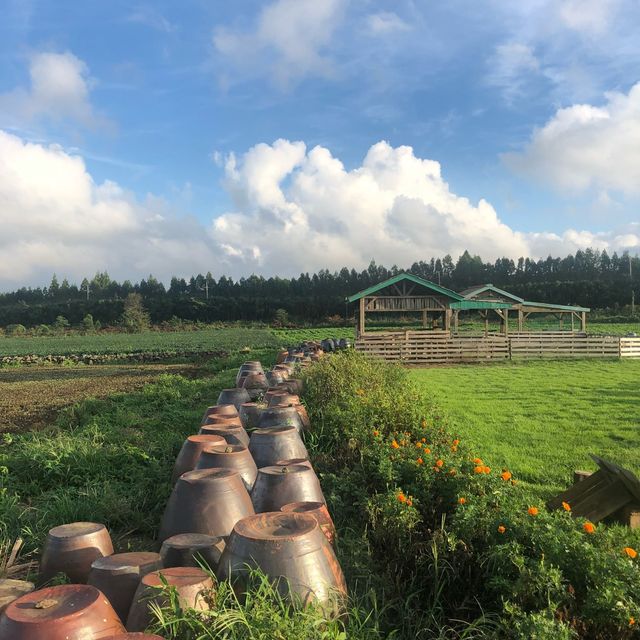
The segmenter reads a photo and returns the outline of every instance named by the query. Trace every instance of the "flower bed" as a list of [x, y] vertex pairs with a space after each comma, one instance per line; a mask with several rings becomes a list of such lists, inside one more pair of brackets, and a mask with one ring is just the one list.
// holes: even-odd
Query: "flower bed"
[[382, 633], [397, 632], [403, 637], [455, 637], [465, 632], [478, 637], [543, 638], [628, 638], [637, 633], [640, 616], [640, 572], [636, 550], [640, 549], [640, 533], [618, 526], [596, 525], [571, 516], [569, 503], [560, 511], [551, 513], [540, 503], [530, 504], [509, 469], [494, 469], [479, 451], [472, 451], [450, 428], [440, 411], [423, 400], [402, 369], [372, 361], [354, 352], [323, 359], [307, 371], [305, 397], [318, 437], [309, 445], [339, 534], [338, 552], [352, 590], [372, 593]]

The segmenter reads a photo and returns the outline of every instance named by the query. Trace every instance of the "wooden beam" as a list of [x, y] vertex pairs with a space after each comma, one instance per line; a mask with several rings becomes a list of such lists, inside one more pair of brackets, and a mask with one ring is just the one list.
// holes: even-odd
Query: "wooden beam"
[[454, 321], [454, 331], [457, 335], [459, 328], [459, 310], [455, 310], [454, 313], [453, 317]]
[[521, 308], [519, 309], [518, 310], [518, 332], [523, 332], [524, 330], [524, 314]]
[[508, 335], [508, 321], [509, 311], [508, 309], [504, 309], [504, 332], [505, 336]]
[[423, 310], [422, 315], [422, 324], [423, 328], [426, 328], [427, 326], [428, 318], [428, 314], [427, 310]]
[[444, 313], [444, 327], [445, 331], [450, 331], [451, 326], [452, 310], [453, 309], [447, 308]]
[[581, 330], [582, 332], [586, 332], [586, 312], [582, 311], [584, 312], [581, 312]]
[[360, 299], [359, 316], [358, 334], [362, 336], [365, 332], [365, 301], [364, 297]]

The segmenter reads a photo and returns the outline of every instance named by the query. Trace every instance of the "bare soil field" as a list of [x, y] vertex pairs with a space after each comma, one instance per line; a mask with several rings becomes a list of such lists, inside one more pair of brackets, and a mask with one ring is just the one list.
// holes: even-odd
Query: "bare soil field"
[[12, 432], [42, 428], [53, 421], [61, 409], [89, 397], [103, 398], [119, 392], [131, 392], [163, 374], [180, 374], [189, 377], [196, 375], [199, 370], [198, 364], [176, 364], [100, 365], [67, 367], [63, 366], [27, 366], [0, 369], [0, 432]]

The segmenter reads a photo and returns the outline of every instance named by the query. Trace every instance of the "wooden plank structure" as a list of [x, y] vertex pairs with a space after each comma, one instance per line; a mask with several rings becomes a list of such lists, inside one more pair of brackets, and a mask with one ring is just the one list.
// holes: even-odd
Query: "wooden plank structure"
[[[528, 301], [491, 284], [484, 284], [463, 290], [460, 294], [467, 300], [506, 302], [510, 304], [509, 309], [504, 311], [496, 311], [502, 320], [509, 311], [517, 315], [518, 331], [523, 333], [526, 321], [532, 314], [551, 314], [558, 318], [560, 331], [564, 328], [564, 321], [567, 316], [571, 323], [571, 332], [575, 330], [576, 320], [580, 325], [580, 332], [585, 332], [587, 315], [590, 309], [585, 307]], [[487, 325], [485, 320], [485, 331]]]
[[[463, 362], [483, 362], [510, 359], [561, 358], [640, 358], [640, 337], [624, 336], [588, 335], [585, 330], [588, 308], [547, 303], [530, 302], [489, 284], [471, 288], [459, 293], [409, 274], [402, 273], [349, 297], [346, 302], [358, 302], [355, 348], [374, 357], [413, 365], [448, 364]], [[386, 312], [405, 315], [418, 313], [422, 319], [423, 330], [374, 332], [366, 330], [366, 314]], [[531, 332], [524, 329], [527, 318], [534, 313], [551, 313], [560, 319], [560, 330]], [[462, 312], [475, 312], [485, 319], [484, 333], [458, 333], [458, 319]], [[495, 313], [500, 319], [500, 333], [488, 332], [489, 316]], [[518, 315], [518, 331], [509, 332], [509, 313]], [[563, 329], [563, 318], [571, 317], [571, 331]], [[580, 325], [580, 331], [576, 331], [576, 318]]]
[[640, 526], [640, 480], [630, 471], [596, 456], [590, 455], [599, 468], [596, 472], [580, 479], [569, 488], [551, 500], [547, 504], [549, 509], [561, 509], [564, 501], [571, 507], [571, 514], [575, 517], [583, 517], [594, 523], [610, 517], [634, 528]]
[[463, 296], [442, 286], [407, 273], [401, 273], [380, 283], [346, 298], [348, 303], [358, 302], [357, 337], [366, 334], [366, 313], [399, 313], [403, 314], [416, 313], [421, 314], [423, 328], [439, 328], [447, 332], [451, 330], [453, 317], [457, 318], [461, 310], [494, 310], [508, 312], [510, 303], [498, 301], [465, 300]]

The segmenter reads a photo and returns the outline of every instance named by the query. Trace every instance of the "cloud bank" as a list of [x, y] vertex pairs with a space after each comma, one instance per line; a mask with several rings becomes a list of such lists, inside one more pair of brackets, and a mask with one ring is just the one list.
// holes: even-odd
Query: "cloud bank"
[[541, 128], [534, 131], [528, 144], [521, 153], [505, 154], [503, 158], [507, 165], [516, 172], [558, 189], [573, 192], [582, 192], [592, 188], [622, 192], [626, 195], [640, 195], [640, 82], [632, 87], [628, 93], [607, 93], [605, 105], [577, 104], [557, 110], [554, 116]]
[[76, 280], [104, 269], [114, 277], [136, 279], [152, 273], [166, 282], [171, 275], [190, 275], [198, 271], [237, 276], [255, 273], [286, 276], [324, 268], [365, 267], [371, 259], [389, 265], [407, 266], [410, 262], [450, 253], [455, 257], [467, 248], [487, 259], [505, 256], [561, 254], [590, 246], [609, 249], [640, 248], [640, 224], [605, 233], [570, 230], [561, 235], [545, 233], [525, 234], [504, 225], [491, 205], [482, 199], [476, 204], [452, 192], [442, 175], [439, 162], [417, 157], [409, 146], [392, 147], [385, 141], [372, 145], [360, 166], [349, 170], [326, 148], [285, 140], [256, 145], [239, 157], [232, 154], [224, 158], [224, 183], [233, 202], [233, 210], [212, 219], [206, 228], [194, 218], [176, 216], [168, 203], [151, 195], [141, 201], [114, 182], [95, 183], [82, 158], [60, 148], [25, 142], [17, 136], [0, 132], [0, 290], [47, 282], [53, 272]]

